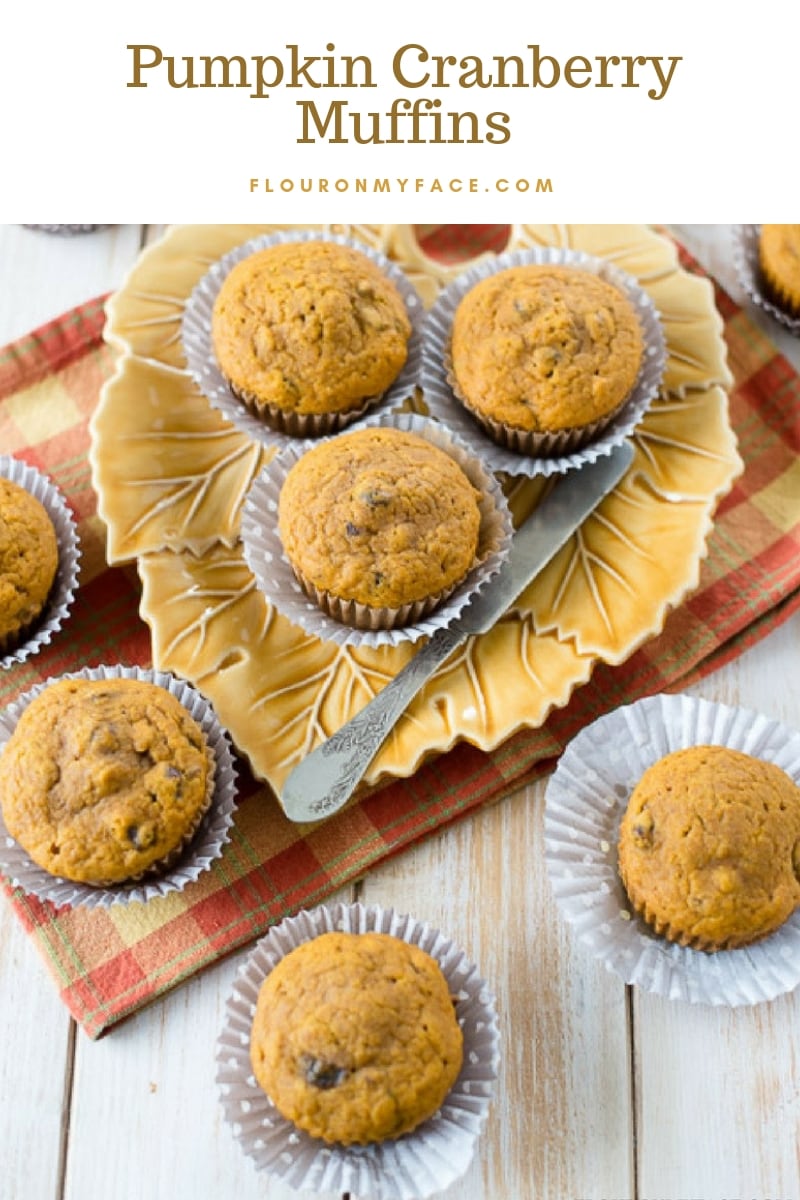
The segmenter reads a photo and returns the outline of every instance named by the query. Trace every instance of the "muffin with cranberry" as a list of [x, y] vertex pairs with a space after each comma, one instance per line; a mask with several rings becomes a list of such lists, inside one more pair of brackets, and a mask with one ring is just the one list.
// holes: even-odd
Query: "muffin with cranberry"
[[655, 932], [679, 944], [710, 952], [748, 945], [776, 931], [800, 905], [800, 787], [778, 766], [727, 747], [700, 745], [667, 754], [647, 770], [632, 793], [620, 827], [618, 854], [620, 875], [632, 905]]
[[633, 392], [644, 356], [644, 337], [635, 308], [624, 293], [589, 270], [546, 263], [529, 263], [505, 269], [484, 277], [461, 298], [454, 315], [450, 343], [450, 381], [457, 398], [495, 441], [513, 450], [538, 456], [578, 449], [604, 429], [620, 411]]
[[460, 1073], [464, 1041], [446, 979], [436, 961], [418, 947], [383, 932], [350, 933], [327, 932], [297, 946], [276, 964], [261, 986], [251, 1032], [250, 1049], [254, 1078], [283, 1116], [313, 1137], [346, 1146], [370, 1144], [398, 1137], [413, 1130], [438, 1110]]
[[99, 888], [158, 874], [172, 867], [190, 842], [212, 800], [214, 764], [203, 731], [176, 697], [155, 683], [129, 678], [90, 679], [78, 678], [53, 681], [27, 705], [0, 756], [0, 805], [7, 830], [34, 862], [51, 875]]
[[14, 649], [26, 637], [42, 615], [51, 592], [59, 564], [59, 549], [55, 528], [43, 504], [25, 488], [9, 479], [0, 476], [0, 655]]
[[389, 389], [406, 363], [412, 327], [401, 293], [377, 263], [358, 250], [331, 241], [278, 242], [243, 258], [227, 275], [215, 301], [212, 316], [212, 341], [218, 365], [234, 394], [271, 427], [294, 436], [333, 432], [360, 415]]
[[480, 494], [456, 460], [421, 434], [386, 425], [346, 432], [306, 451], [290, 469], [279, 493], [278, 529], [288, 559], [305, 590], [331, 617], [364, 628], [392, 628], [431, 612], [465, 579], [476, 560], [481, 526]]

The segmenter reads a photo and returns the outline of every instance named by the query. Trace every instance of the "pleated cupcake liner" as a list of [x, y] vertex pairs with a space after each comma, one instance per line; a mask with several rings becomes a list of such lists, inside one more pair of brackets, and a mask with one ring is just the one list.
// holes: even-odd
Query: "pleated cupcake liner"
[[240, 389], [228, 382], [228, 387], [235, 399], [239, 400], [261, 424], [265, 423], [271, 431], [295, 439], [321, 438], [332, 435], [356, 424], [379, 404], [381, 396], [364, 401], [356, 407], [334, 413], [305, 414], [282, 410], [275, 405], [264, 405], [255, 394]]
[[693, 1003], [731, 1007], [756, 1004], [792, 991], [800, 982], [800, 910], [796, 911], [776, 932], [746, 947], [710, 953], [666, 941], [634, 910], [618, 874], [617, 849], [620, 822], [633, 790], [649, 766], [673, 751], [699, 745], [721, 745], [776, 764], [800, 785], [800, 732], [763, 714], [682, 695], [655, 695], [615, 710], [583, 729], [567, 746], [546, 789], [544, 860], [560, 914], [574, 930], [580, 943], [624, 982], [665, 997]]
[[734, 225], [732, 230], [733, 246], [733, 259], [740, 285], [753, 303], [768, 315], [796, 336], [800, 336], [800, 317], [783, 307], [773, 293], [764, 277], [759, 260], [760, 225]]
[[68, 619], [78, 585], [80, 548], [76, 525], [65, 500], [55, 483], [36, 469], [10, 455], [0, 455], [0, 476], [24, 488], [42, 504], [54, 526], [58, 547], [58, 567], [52, 587], [43, 611], [39, 618], [30, 625], [15, 644], [5, 650], [0, 647], [0, 671], [24, 661], [49, 644]]
[[[268, 1175], [298, 1190], [347, 1193], [377, 1200], [422, 1200], [447, 1188], [468, 1170], [492, 1100], [499, 1062], [499, 1033], [494, 999], [479, 972], [454, 943], [428, 924], [379, 906], [337, 905], [300, 913], [279, 923], [258, 943], [237, 976], [217, 1046], [217, 1077], [224, 1114], [244, 1152]], [[331, 1145], [311, 1137], [281, 1116], [253, 1076], [250, 1055], [250, 1037], [260, 986], [278, 961], [299, 945], [333, 929], [354, 933], [383, 932], [420, 947], [438, 963], [457, 1002], [456, 1013], [464, 1037], [463, 1062], [460, 1074], [439, 1110], [419, 1127], [401, 1137], [365, 1146]]]
[[24, 224], [23, 227], [29, 229], [42, 231], [47, 233], [65, 236], [72, 236], [78, 234], [83, 234], [109, 228], [108, 224]]
[[[549, 477], [593, 463], [631, 435], [659, 391], [666, 361], [666, 343], [660, 319], [651, 298], [635, 279], [607, 261], [582, 252], [559, 247], [540, 247], [509, 252], [468, 269], [441, 293], [429, 314], [424, 330], [422, 376], [423, 398], [431, 416], [447, 425], [494, 470], [513, 475]], [[613, 412], [582, 428], [539, 433], [513, 429], [472, 413], [458, 397], [458, 388], [452, 371], [451, 332], [455, 312], [464, 296], [481, 280], [506, 269], [526, 265], [548, 265], [570, 267], [593, 273], [622, 292], [634, 307], [644, 336], [644, 352], [639, 374], [629, 397]], [[507, 444], [499, 445], [496, 438], [503, 438]]]
[[[201, 876], [222, 853], [229, 839], [236, 803], [236, 775], [229, 739], [208, 701], [191, 686], [169, 674], [137, 667], [101, 666], [69, 673], [57, 678], [97, 680], [122, 678], [153, 683], [167, 690], [184, 706], [203, 732], [212, 769], [209, 773], [207, 803], [201, 818], [176, 850], [170, 853], [156, 873], [146, 872], [141, 877], [114, 884], [91, 886], [56, 876], [34, 863], [22, 847], [10, 836], [0, 813], [0, 872], [15, 886], [58, 908], [107, 908], [119, 904], [144, 903], [183, 889]], [[22, 714], [31, 702], [58, 679], [51, 678], [28, 691], [0, 713], [0, 754], [13, 733]]]
[[[424, 309], [421, 297], [401, 269], [387, 257], [358, 240], [320, 230], [312, 231], [287, 231], [259, 236], [235, 248], [216, 262], [195, 286], [186, 304], [182, 324], [182, 341], [188, 371], [209, 402], [243, 433], [264, 446], [281, 449], [296, 443], [297, 439], [329, 435], [345, 427], [354, 428], [369, 414], [389, 412], [399, 408], [415, 391], [420, 382]], [[327, 241], [359, 251], [379, 267], [400, 292], [412, 327], [406, 362], [398, 376], [382, 395], [364, 401], [350, 411], [328, 414], [306, 414], [288, 413], [269, 405], [264, 416], [258, 414], [255, 397], [247, 393], [236, 395], [217, 364], [212, 337], [212, 320], [214, 304], [226, 277], [237, 264], [253, 254], [270, 246], [311, 241]]]
[[508, 553], [513, 532], [512, 519], [499, 481], [446, 428], [414, 413], [377, 415], [365, 423], [371, 427], [393, 427], [422, 436], [453, 457], [480, 493], [480, 525], [478, 559], [464, 579], [451, 591], [420, 602], [406, 609], [375, 609], [320, 593], [312, 599], [299, 580], [284, 551], [278, 527], [279, 494], [289, 472], [311, 445], [309, 441], [283, 450], [270, 461], [251, 486], [243, 508], [241, 531], [245, 558], [261, 591], [281, 614], [312, 636], [344, 645], [394, 645], [431, 636], [437, 629], [451, 625], [473, 598], [498, 573]]

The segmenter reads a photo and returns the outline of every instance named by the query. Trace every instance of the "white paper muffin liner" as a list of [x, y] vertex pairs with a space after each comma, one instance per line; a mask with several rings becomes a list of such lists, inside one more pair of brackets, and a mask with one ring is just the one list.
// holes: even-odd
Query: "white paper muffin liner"
[[655, 695], [609, 713], [581, 731], [566, 748], [547, 787], [545, 815], [545, 853], [547, 869], [559, 909], [580, 940], [613, 973], [648, 992], [693, 1003], [734, 1007], [765, 1002], [794, 989], [800, 981], [800, 909], [771, 936], [747, 947], [709, 953], [670, 943], [655, 934], [633, 910], [617, 871], [618, 828], [631, 793], [646, 769], [670, 752], [698, 745], [721, 745], [776, 764], [800, 785], [800, 732], [758, 713], [681, 695]]
[[[421, 1200], [446, 1188], [467, 1171], [491, 1103], [499, 1061], [499, 1033], [494, 999], [477, 969], [452, 942], [426, 924], [381, 906], [341, 905], [301, 912], [274, 927], [259, 941], [237, 976], [217, 1046], [217, 1076], [225, 1115], [245, 1153], [255, 1161], [257, 1167], [294, 1188], [378, 1198], [382, 1200]], [[456, 1012], [464, 1037], [463, 1068], [440, 1110], [415, 1130], [399, 1138], [366, 1146], [331, 1146], [306, 1134], [280, 1115], [254, 1079], [250, 1059], [250, 1036], [260, 985], [279, 960], [298, 945], [332, 930], [360, 933], [377, 930], [418, 946], [436, 960], [458, 1002]]]
[[740, 284], [753, 303], [796, 336], [800, 336], [800, 318], [783, 309], [770, 297], [768, 287], [762, 275], [759, 260], [760, 225], [733, 225], [733, 259]]
[[54, 526], [58, 545], [59, 562], [52, 588], [41, 616], [27, 632], [23, 633], [20, 643], [4, 653], [0, 650], [0, 670], [21, 662], [38, 652], [49, 643], [68, 618], [77, 587], [80, 552], [79, 541], [74, 520], [60, 491], [52, 480], [27, 464], [8, 455], [0, 455], [0, 476], [24, 488], [42, 504]]
[[[58, 678], [96, 680], [125, 678], [153, 683], [169, 691], [186, 709], [203, 731], [214, 767], [208, 783], [212, 794], [211, 803], [189, 845], [176, 864], [160, 875], [103, 887], [89, 886], [53, 875], [34, 863], [18, 843], [10, 837], [0, 811], [0, 871], [15, 886], [57, 907], [107, 908], [115, 904], [143, 903], [182, 889], [200, 876], [221, 855], [224, 844], [229, 841], [236, 801], [236, 776], [228, 735], [222, 728], [209, 702], [191, 686], [167, 673], [134, 667], [100, 666], [69, 673]], [[0, 713], [0, 755], [28, 704], [58, 679], [53, 678], [34, 687]]]
[[45, 232], [68, 236], [87, 233], [107, 228], [109, 226], [105, 224], [24, 224], [24, 228], [36, 230], [40, 230]]
[[512, 520], [499, 480], [444, 427], [419, 415], [407, 413], [376, 416], [363, 424], [372, 427], [392, 427], [421, 435], [455, 459], [481, 494], [481, 514], [479, 560], [463, 581], [430, 613], [409, 624], [387, 629], [359, 629], [343, 623], [322, 611], [301, 586], [284, 551], [278, 528], [278, 505], [281, 488], [290, 469], [309, 448], [319, 443], [305, 441], [284, 449], [270, 461], [251, 486], [243, 507], [241, 531], [245, 557], [259, 588], [280, 613], [315, 637], [345, 645], [393, 645], [430, 636], [438, 629], [452, 624], [474, 596], [497, 574], [508, 553], [513, 532]]
[[[423, 396], [430, 415], [449, 427], [494, 470], [516, 475], [549, 477], [594, 462], [630, 436], [659, 390], [666, 360], [666, 343], [659, 316], [651, 299], [635, 279], [610, 263], [582, 252], [558, 247], [540, 247], [506, 253], [468, 269], [442, 292], [428, 315], [424, 331], [422, 373]], [[642, 366], [631, 394], [610, 422], [588, 442], [576, 449], [539, 455], [519, 452], [497, 444], [454, 394], [449, 377], [451, 326], [460, 300], [481, 280], [504, 269], [529, 264], [545, 264], [578, 268], [595, 274], [624, 293], [635, 309], [641, 326], [645, 343]]]
[[[296, 443], [298, 436], [316, 436], [337, 431], [335, 426], [353, 428], [369, 413], [392, 411], [413, 395], [421, 377], [422, 335], [424, 308], [421, 298], [401, 269], [384, 255], [356, 239], [319, 230], [315, 231], [286, 231], [257, 237], [231, 251], [215, 263], [195, 287], [186, 304], [182, 325], [182, 340], [188, 370], [211, 404], [242, 432], [265, 446], [281, 448]], [[330, 414], [325, 414], [301, 435], [273, 429], [232, 392], [216, 361], [211, 332], [213, 307], [224, 280], [234, 266], [254, 253], [273, 245], [321, 240], [328, 241], [357, 250], [375, 263], [394, 284], [402, 296], [412, 328], [406, 363], [397, 378], [382, 396], [349, 413], [337, 414], [332, 422]]]

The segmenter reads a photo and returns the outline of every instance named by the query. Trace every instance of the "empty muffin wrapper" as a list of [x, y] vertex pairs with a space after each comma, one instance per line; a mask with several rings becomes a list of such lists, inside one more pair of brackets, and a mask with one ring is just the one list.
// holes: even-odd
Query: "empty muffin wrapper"
[[[242, 513], [242, 535], [245, 557], [261, 591], [280, 613], [315, 637], [345, 645], [395, 645], [429, 636], [454, 621], [478, 591], [496, 575], [508, 553], [513, 531], [511, 516], [499, 482], [446, 428], [416, 414], [385, 414], [364, 422], [371, 427], [393, 427], [422, 436], [454, 458], [481, 495], [480, 506], [481, 516], [477, 562], [464, 579], [428, 613], [421, 601], [421, 611], [402, 615], [407, 623], [380, 629], [368, 627], [367, 606], [351, 603], [353, 624], [343, 622], [320, 608], [301, 586], [285, 554], [278, 528], [279, 495], [287, 474], [312, 443], [304, 442], [286, 449], [270, 461], [250, 488]], [[388, 624], [399, 610], [384, 610]]]
[[776, 764], [800, 785], [800, 732], [762, 714], [683, 695], [656, 695], [610, 712], [580, 732], [568, 745], [547, 787], [545, 814], [545, 854], [548, 873], [559, 909], [580, 940], [610, 971], [647, 992], [693, 1003], [734, 1007], [765, 1002], [794, 989], [800, 982], [800, 909], [769, 937], [744, 948], [708, 953], [671, 943], [656, 935], [632, 909], [617, 871], [617, 848], [619, 825], [631, 794], [646, 769], [670, 752], [697, 745], [722, 745]]
[[0, 654], [0, 670], [24, 661], [49, 643], [68, 618], [77, 587], [80, 552], [79, 542], [74, 520], [60, 491], [52, 480], [24, 462], [7, 455], [0, 455], [0, 476], [24, 488], [42, 504], [54, 526], [58, 545], [59, 562], [55, 578], [43, 612], [14, 648]]
[[800, 318], [783, 309], [771, 297], [761, 271], [759, 260], [760, 225], [734, 225], [733, 230], [733, 258], [740, 284], [753, 302], [771, 317], [795, 335], [800, 337]]
[[[424, 309], [421, 298], [400, 267], [378, 251], [360, 241], [323, 230], [309, 231], [286, 231], [263, 235], [235, 248], [215, 263], [196, 285], [186, 304], [182, 326], [182, 342], [188, 370], [205, 397], [241, 432], [267, 447], [280, 448], [296, 443], [298, 438], [318, 437], [360, 424], [369, 413], [396, 410], [414, 391], [420, 382]], [[383, 395], [363, 402], [357, 409], [337, 414], [286, 414], [274, 409], [273, 417], [284, 428], [272, 428], [251, 406], [251, 398], [235, 396], [218, 366], [212, 340], [212, 318], [214, 305], [225, 278], [238, 263], [258, 251], [281, 243], [326, 240], [357, 250], [378, 265], [395, 286], [403, 299], [412, 328], [404, 368]]]
[[[550, 477], [589, 464], [606, 455], [633, 433], [660, 388], [666, 360], [666, 344], [662, 326], [653, 301], [637, 280], [605, 260], [563, 247], [539, 247], [509, 252], [469, 268], [441, 293], [426, 320], [423, 345], [422, 381], [424, 400], [430, 415], [448, 425], [474, 453], [480, 455], [492, 469], [514, 475]], [[619, 289], [634, 306], [644, 337], [643, 361], [633, 391], [615, 413], [584, 429], [537, 434], [520, 431], [513, 436], [514, 449], [496, 443], [455, 396], [450, 347], [453, 318], [461, 299], [482, 279], [513, 266], [546, 265], [573, 267], [593, 273]]]
[[[107, 908], [117, 904], [141, 903], [181, 890], [200, 876], [221, 855], [224, 844], [229, 841], [236, 800], [236, 780], [233, 758], [228, 737], [207, 700], [193, 688], [169, 674], [136, 667], [102, 666], [73, 672], [61, 677], [93, 680], [127, 678], [153, 683], [168, 690], [186, 709], [203, 731], [214, 768], [209, 777], [210, 803], [189, 843], [176, 862], [162, 873], [107, 886], [89, 886], [53, 875], [34, 863], [20, 845], [10, 837], [0, 814], [0, 871], [15, 886], [57, 907]], [[57, 679], [50, 679], [27, 692], [0, 713], [0, 753], [11, 736], [24, 708]]]
[[[476, 968], [452, 942], [426, 924], [381, 906], [339, 905], [301, 912], [274, 927], [257, 945], [237, 976], [217, 1048], [217, 1076], [225, 1115], [245, 1153], [255, 1161], [257, 1167], [294, 1188], [374, 1197], [380, 1200], [421, 1200], [448, 1187], [467, 1170], [489, 1109], [499, 1062], [499, 1034], [494, 1000]], [[253, 1077], [250, 1056], [250, 1036], [260, 985], [278, 961], [297, 946], [332, 929], [357, 933], [372, 931], [384, 932], [416, 945], [437, 961], [457, 1002], [457, 1014], [464, 1038], [463, 1068], [440, 1110], [414, 1130], [400, 1138], [363, 1146], [335, 1146], [311, 1137], [281, 1116]]]

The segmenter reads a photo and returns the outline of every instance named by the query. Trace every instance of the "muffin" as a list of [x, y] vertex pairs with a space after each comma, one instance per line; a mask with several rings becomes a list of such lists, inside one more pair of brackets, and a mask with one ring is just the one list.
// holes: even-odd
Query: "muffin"
[[759, 241], [759, 263], [766, 282], [775, 301], [793, 316], [800, 317], [800, 225], [767, 225], [762, 226]]
[[624, 293], [586, 269], [546, 264], [515, 266], [487, 276], [466, 293], [454, 313], [450, 349], [450, 381], [456, 396], [496, 442], [517, 451], [539, 454], [557, 453], [578, 448], [602, 430], [625, 404], [636, 384], [644, 353], [644, 339], [636, 311]]
[[213, 792], [213, 765], [203, 732], [182, 704], [164, 688], [142, 680], [123, 678], [93, 680], [76, 677], [51, 683], [26, 707], [0, 758], [0, 805], [7, 830], [38, 866], [51, 874], [74, 882], [103, 887], [156, 874], [172, 866], [187, 846], [209, 806]]
[[700, 745], [668, 754], [647, 770], [633, 792], [620, 828], [618, 858], [621, 878], [634, 908], [657, 933], [674, 942], [709, 952], [747, 945], [774, 932], [800, 904], [800, 789], [781, 768], [727, 747]]
[[274, 244], [243, 259], [226, 276], [213, 307], [212, 340], [217, 362], [233, 393], [269, 425], [292, 435], [334, 431], [383, 395], [400, 373], [406, 361], [412, 327], [400, 292], [375, 262], [357, 250], [325, 240]]
[[43, 613], [57, 573], [59, 554], [55, 528], [44, 506], [23, 487], [0, 476], [0, 654], [14, 648], [26, 635]]
[[261, 985], [251, 1034], [250, 1053], [255, 1079], [285, 1118], [317, 1139], [344, 1145], [365, 1144], [396, 1138], [418, 1126], [437, 1111], [459, 1075], [464, 1043], [446, 980], [437, 963], [420, 948], [387, 934], [328, 932], [298, 946], [278, 962]]
[[280, 491], [278, 511], [278, 529], [288, 560], [306, 591], [329, 614], [345, 622], [369, 628], [390, 627], [429, 612], [463, 580], [475, 562], [480, 533], [480, 495], [454, 458], [419, 434], [392, 427], [374, 427], [343, 434], [312, 448], [293, 464]]

